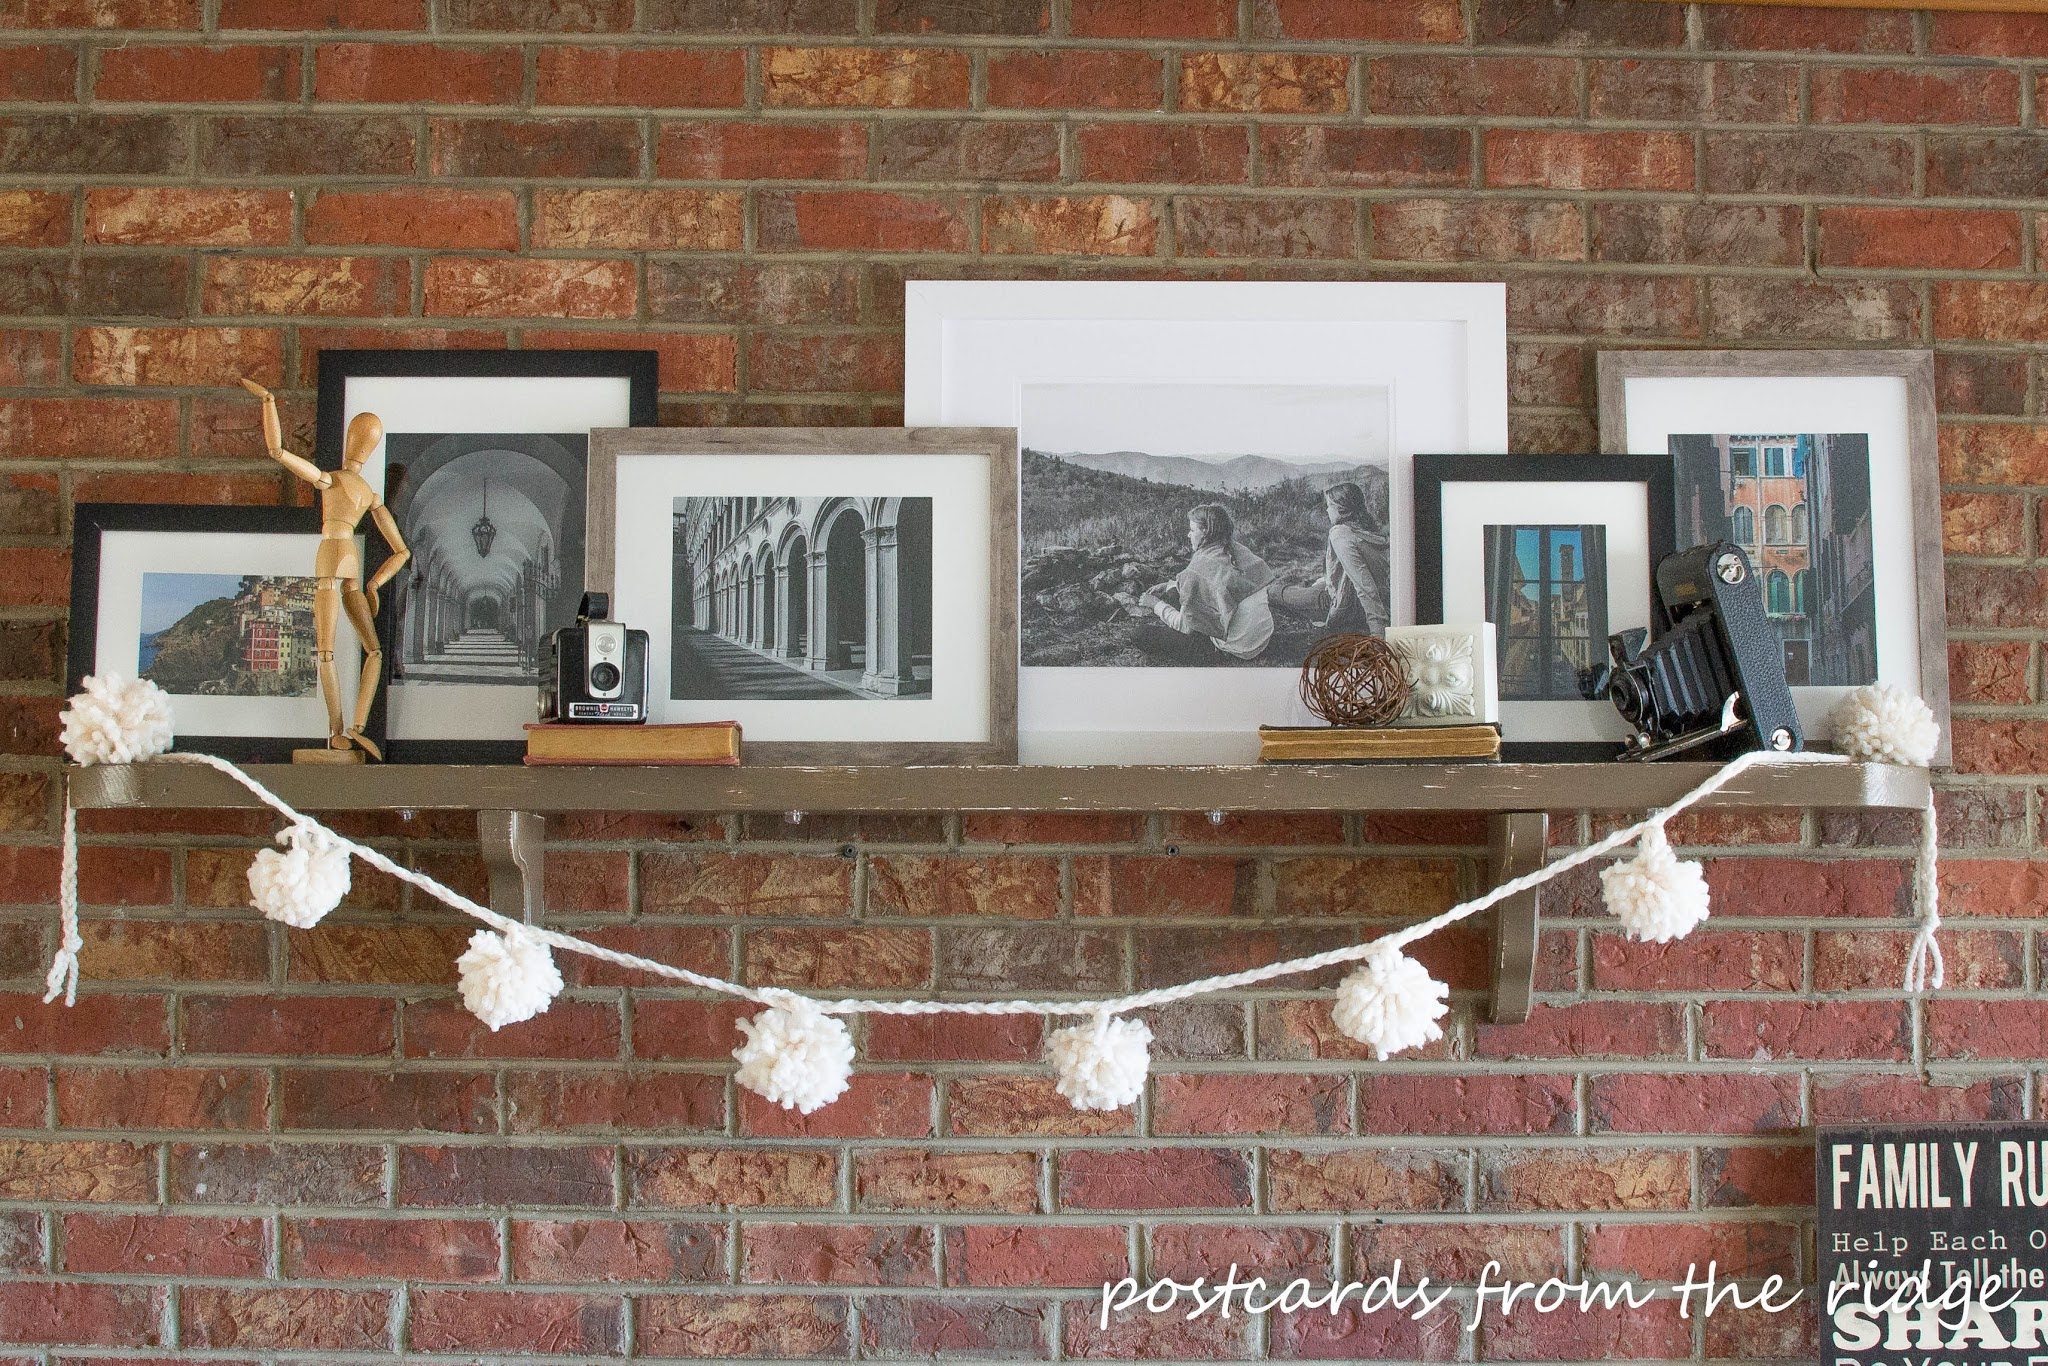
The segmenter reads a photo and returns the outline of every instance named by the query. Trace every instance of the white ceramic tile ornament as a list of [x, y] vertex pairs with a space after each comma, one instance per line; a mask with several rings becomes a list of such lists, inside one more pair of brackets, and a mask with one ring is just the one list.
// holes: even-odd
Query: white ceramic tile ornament
[[1394, 724], [1414, 726], [1499, 723], [1493, 623], [1483, 621], [1473, 624], [1394, 626], [1387, 628], [1386, 639], [1401, 661], [1411, 689], [1411, 698]]

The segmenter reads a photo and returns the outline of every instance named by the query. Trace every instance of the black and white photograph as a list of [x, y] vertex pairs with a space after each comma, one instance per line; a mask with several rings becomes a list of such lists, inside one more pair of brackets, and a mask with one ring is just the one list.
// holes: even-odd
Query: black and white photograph
[[1676, 472], [1678, 537], [1681, 546], [1726, 539], [1741, 546], [1753, 562], [1767, 617], [1778, 639], [1790, 685], [1861, 686], [1878, 678], [1869, 436], [1861, 433], [1687, 434], [1669, 436]]
[[388, 666], [394, 685], [535, 688], [539, 679], [539, 660], [549, 632], [573, 624], [582, 588], [587, 435], [403, 433], [387, 437], [386, 499], [413, 557], [388, 594], [392, 624]]
[[673, 500], [673, 565], [669, 680], [673, 700], [902, 701], [933, 697], [932, 586], [933, 500], [929, 497], [678, 497]]
[[1483, 535], [1487, 620], [1495, 624], [1500, 695], [1503, 700], [1580, 700], [1580, 674], [1606, 659], [1608, 639], [1606, 526], [1591, 525], [1485, 525]]
[[1391, 619], [1388, 398], [1384, 387], [1148, 384], [1026, 386], [1022, 458], [1021, 661], [1025, 666], [1298, 668], [1315, 640], [1340, 631], [1383, 635]]

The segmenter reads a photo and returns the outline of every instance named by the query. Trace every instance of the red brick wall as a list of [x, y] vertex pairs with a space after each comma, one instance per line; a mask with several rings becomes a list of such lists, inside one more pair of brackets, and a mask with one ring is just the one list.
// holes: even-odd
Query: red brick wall
[[[2019, 1116], [2034, 1108], [2048, 1012], [2032, 993], [2043, 888], [2033, 822], [2048, 764], [2036, 642], [2048, 617], [2035, 494], [2048, 478], [2037, 343], [2048, 318], [2037, 231], [2048, 160], [2039, 114], [2048, 20], [1549, 0], [430, 0], [0, 0], [0, 633], [0, 1034], [0, 1340], [240, 1362], [305, 1352], [828, 1357], [929, 1353], [1534, 1359], [1812, 1356], [1798, 1318], [1521, 1315], [1466, 1336], [1441, 1321], [1134, 1320], [1097, 1332], [1083, 1290], [1106, 1277], [1220, 1271], [1471, 1274], [1484, 1249], [1514, 1272], [1667, 1275], [1706, 1255], [1749, 1272], [1810, 1270], [1809, 1125], [1826, 1118]], [[901, 280], [929, 274], [1508, 279], [1516, 446], [1589, 448], [1592, 355], [1611, 345], [1933, 345], [1939, 354], [1960, 773], [1944, 785], [1952, 992], [1928, 1008], [1899, 1001], [1910, 820], [1773, 811], [1687, 821], [1718, 892], [1716, 920], [1684, 945], [1647, 949], [1606, 933], [1587, 887], [1551, 897], [1536, 1017], [1524, 1027], [1483, 1024], [1484, 933], [1446, 933], [1425, 954], [1462, 994], [1451, 1038], [1422, 1057], [1361, 1068], [1308, 982], [1165, 1013], [1150, 1099], [1138, 1113], [1079, 1117], [1048, 1091], [1035, 1024], [870, 1022], [852, 1095], [802, 1122], [732, 1090], [733, 1011], [570, 962], [571, 990], [539, 1023], [487, 1034], [448, 989], [462, 930], [370, 876], [327, 928], [287, 934], [243, 911], [242, 869], [269, 823], [192, 813], [88, 821], [86, 997], [68, 1014], [35, 1001], [51, 931], [68, 510], [74, 500], [278, 501], [240, 374], [280, 387], [297, 444], [308, 445], [313, 365], [322, 346], [658, 344], [668, 422], [886, 423], [898, 419]], [[883, 990], [1111, 989], [1351, 940], [1475, 886], [1483, 831], [1476, 821], [1353, 818], [768, 820], [587, 818], [554, 823], [550, 899], [560, 924], [756, 981]], [[359, 827], [465, 887], [480, 877], [464, 823], [385, 819]]]

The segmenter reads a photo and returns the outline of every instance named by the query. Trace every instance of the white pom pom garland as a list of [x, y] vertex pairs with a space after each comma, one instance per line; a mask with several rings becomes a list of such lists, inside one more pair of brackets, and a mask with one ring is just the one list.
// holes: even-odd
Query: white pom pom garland
[[1660, 823], [1650, 823], [1640, 839], [1637, 855], [1629, 861], [1611, 865], [1600, 873], [1605, 904], [1633, 939], [1661, 944], [1686, 936], [1709, 915], [1709, 894], [1700, 863], [1680, 860], [1673, 853]]
[[739, 1084], [784, 1108], [808, 1115], [842, 1095], [848, 1087], [855, 1050], [845, 1025], [808, 999], [791, 995], [754, 1017], [738, 1023], [747, 1040], [732, 1053], [740, 1065], [736, 1077]]
[[1394, 948], [1373, 953], [1340, 984], [1333, 1012], [1334, 1023], [1344, 1035], [1372, 1047], [1378, 1060], [1385, 1061], [1391, 1054], [1426, 1045], [1444, 1037], [1440, 1022], [1447, 1013], [1448, 985], [1434, 979], [1420, 963]]
[[503, 934], [479, 929], [457, 961], [459, 987], [465, 1006], [494, 1032], [502, 1026], [527, 1020], [545, 1011], [564, 984], [546, 943], [533, 934], [516, 927]]
[[338, 905], [350, 888], [349, 852], [319, 826], [295, 823], [278, 837], [286, 850], [266, 849], [258, 852], [247, 873], [252, 905], [269, 919], [297, 928], [311, 928]]
[[85, 677], [82, 692], [74, 696], [61, 714], [60, 739], [68, 756], [82, 767], [98, 763], [131, 763], [166, 752], [173, 742], [173, 722], [169, 695], [153, 682], [112, 673]]
[[1057, 1030], [1048, 1039], [1047, 1053], [1057, 1075], [1056, 1090], [1079, 1110], [1115, 1110], [1134, 1103], [1142, 1095], [1149, 1069], [1149, 1045], [1153, 1036], [1145, 1022], [1111, 1017], [1105, 1013], [1090, 1022]]
[[1873, 684], [1857, 688], [1840, 701], [1831, 714], [1834, 747], [1839, 752], [1858, 760], [1924, 767], [1930, 764], [1939, 747], [1940, 729], [1928, 703], [1897, 684]]

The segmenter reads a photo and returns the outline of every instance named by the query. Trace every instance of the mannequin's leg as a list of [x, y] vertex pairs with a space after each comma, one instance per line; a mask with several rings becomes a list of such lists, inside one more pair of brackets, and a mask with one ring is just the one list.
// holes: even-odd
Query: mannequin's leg
[[341, 608], [339, 580], [328, 576], [317, 579], [314, 599], [315, 655], [320, 690], [328, 718], [330, 748], [343, 749], [349, 746], [343, 734], [343, 719], [335, 661], [335, 639]]
[[360, 583], [352, 580], [343, 593], [342, 600], [351, 623], [364, 650], [364, 659], [355, 702], [353, 724], [345, 734], [357, 745], [376, 758], [382, 758], [379, 748], [364, 735], [381, 675], [382, 653], [375, 627], [374, 616]]

